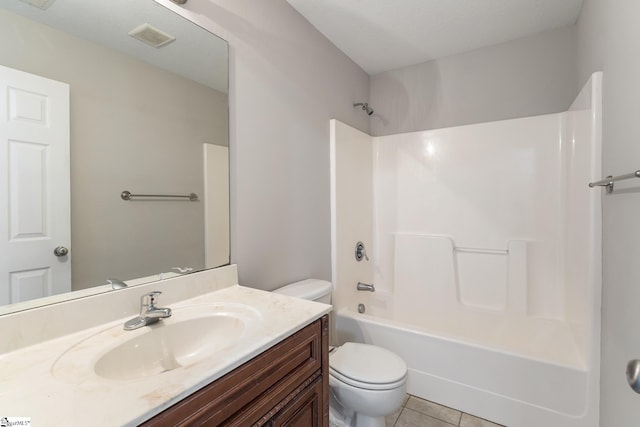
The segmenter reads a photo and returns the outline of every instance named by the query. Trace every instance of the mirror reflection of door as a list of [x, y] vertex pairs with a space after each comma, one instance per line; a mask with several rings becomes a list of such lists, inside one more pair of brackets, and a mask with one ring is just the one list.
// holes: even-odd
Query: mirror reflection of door
[[70, 254], [62, 250], [54, 251], [57, 247], [70, 248], [70, 174], [69, 143], [70, 138], [69, 85], [9, 68], [0, 66], [0, 304], [14, 303], [71, 291], [71, 267]]

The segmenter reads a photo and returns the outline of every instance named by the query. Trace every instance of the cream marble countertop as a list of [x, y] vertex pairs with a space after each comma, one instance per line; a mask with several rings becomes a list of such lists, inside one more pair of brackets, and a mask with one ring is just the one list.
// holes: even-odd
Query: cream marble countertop
[[[148, 377], [129, 380], [110, 380], [96, 375], [89, 367], [112, 344], [137, 331], [123, 331], [122, 326], [128, 318], [124, 318], [45, 342], [0, 355], [0, 417], [30, 417], [32, 426], [104, 426], [137, 425], [176, 403], [211, 382], [229, 372], [330, 311], [331, 306], [236, 285], [172, 304], [170, 308], [176, 313], [212, 304], [240, 304], [251, 307], [256, 316], [237, 343], [196, 364]], [[81, 363], [69, 362], [67, 358], [71, 351], [84, 353]]]

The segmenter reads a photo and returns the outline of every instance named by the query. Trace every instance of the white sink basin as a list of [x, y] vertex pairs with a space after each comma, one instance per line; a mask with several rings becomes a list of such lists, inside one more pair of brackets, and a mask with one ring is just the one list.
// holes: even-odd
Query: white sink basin
[[189, 367], [215, 357], [218, 353], [235, 345], [243, 339], [247, 332], [260, 318], [259, 312], [249, 306], [227, 303], [211, 305], [193, 306], [174, 309], [172, 316], [155, 324], [132, 331], [124, 331], [121, 325], [113, 327], [92, 336], [78, 343], [62, 355], [53, 365], [52, 372], [56, 378], [74, 381], [73, 378], [94, 374], [105, 379], [124, 381], [151, 377], [175, 370]]
[[163, 372], [191, 365], [213, 355], [218, 351], [233, 345], [239, 341], [246, 327], [246, 323], [241, 318], [227, 315], [211, 315], [203, 317], [184, 320], [165, 325], [162, 321], [152, 326], [148, 332], [130, 339], [110, 350], [97, 360], [94, 366], [96, 374], [102, 377], [112, 379], [131, 379], [159, 374]]

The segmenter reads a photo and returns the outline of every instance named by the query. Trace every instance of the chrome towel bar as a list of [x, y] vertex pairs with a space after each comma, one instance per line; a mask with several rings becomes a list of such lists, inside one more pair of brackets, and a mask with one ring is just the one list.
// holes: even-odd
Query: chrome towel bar
[[143, 194], [133, 194], [126, 190], [121, 193], [121, 198], [126, 201], [131, 200], [135, 198], [171, 198], [186, 199], [189, 201], [199, 201], [197, 193], [191, 193], [188, 195], [165, 195]]
[[597, 186], [602, 186], [606, 187], [606, 193], [612, 193], [614, 188], [614, 182], [634, 178], [640, 178], [640, 170], [635, 171], [635, 172], [627, 174], [616, 176], [608, 176], [604, 179], [599, 181], [593, 182], [588, 184], [590, 188]]

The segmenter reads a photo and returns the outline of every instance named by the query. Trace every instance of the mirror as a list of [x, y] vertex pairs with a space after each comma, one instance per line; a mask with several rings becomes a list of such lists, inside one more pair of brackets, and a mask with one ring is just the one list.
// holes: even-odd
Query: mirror
[[[229, 263], [228, 117], [228, 45], [224, 41], [152, 0], [0, 0], [0, 117], [0, 273], [0, 314], [113, 289], [107, 280], [115, 277], [130, 286]], [[125, 190], [133, 194], [129, 201], [120, 196]], [[187, 196], [196, 193], [196, 201]]]

